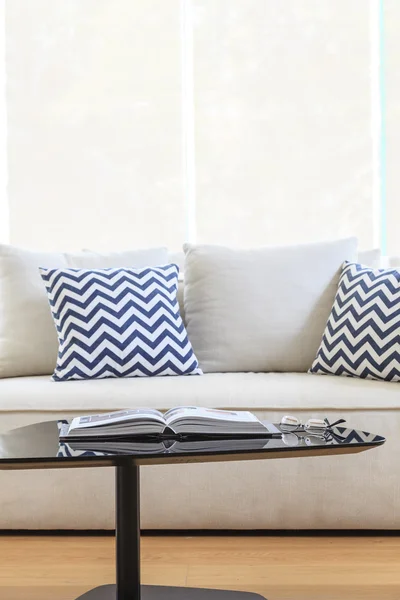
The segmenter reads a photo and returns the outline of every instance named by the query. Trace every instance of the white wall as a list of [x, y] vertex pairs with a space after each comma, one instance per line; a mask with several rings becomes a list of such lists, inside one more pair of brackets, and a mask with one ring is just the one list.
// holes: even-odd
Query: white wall
[[[311, 240], [357, 234], [363, 247], [372, 247], [374, 235], [369, 1], [358, 0], [166, 0], [7, 0], [7, 49], [9, 158], [10, 234], [12, 243], [40, 248], [125, 247], [165, 244], [176, 250], [186, 238], [189, 227], [188, 212], [196, 219], [197, 241], [251, 245]], [[181, 9], [184, 4], [192, 6], [194, 98], [182, 93], [182, 47], [189, 41], [182, 36]], [[193, 103], [195, 142], [182, 131], [182, 100]], [[194, 154], [194, 171], [188, 181], [188, 164], [181, 157]], [[187, 197], [195, 180], [193, 198]]]

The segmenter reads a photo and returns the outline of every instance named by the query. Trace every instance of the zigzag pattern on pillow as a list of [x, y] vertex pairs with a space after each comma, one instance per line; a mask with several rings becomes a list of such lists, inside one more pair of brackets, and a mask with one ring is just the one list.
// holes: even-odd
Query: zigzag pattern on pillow
[[175, 264], [157, 267], [138, 269], [114, 268], [94, 270], [78, 269], [40, 269], [46, 288], [60, 343], [57, 365], [53, 376], [54, 380], [165, 375], [197, 374], [201, 373], [181, 318], [177, 301], [178, 269]]
[[310, 370], [311, 373], [341, 375], [396, 382], [400, 381], [400, 272], [395, 269], [371, 269], [359, 264], [345, 262], [334, 303], [319, 350]]

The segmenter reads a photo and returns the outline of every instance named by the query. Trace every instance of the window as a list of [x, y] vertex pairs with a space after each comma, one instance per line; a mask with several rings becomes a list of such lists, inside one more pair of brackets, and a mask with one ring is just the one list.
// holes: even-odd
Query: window
[[387, 247], [390, 254], [400, 255], [400, 239], [398, 225], [400, 221], [400, 173], [399, 166], [400, 144], [400, 100], [398, 96], [400, 91], [400, 4], [397, 0], [382, 0], [383, 6], [382, 30], [384, 89], [384, 103], [386, 127], [384, 128], [382, 140], [382, 150], [386, 164], [386, 172], [383, 209], [387, 216], [385, 220], [387, 237]]
[[[253, 245], [302, 242], [357, 234], [363, 249], [381, 243], [392, 253], [400, 250], [396, 228], [400, 205], [395, 199], [400, 177], [397, 162], [400, 116], [397, 102], [400, 11], [398, 0], [285, 0], [137, 0], [68, 0], [37, 0], [33, 3], [17, 0], [6, 4], [9, 228], [11, 243], [47, 249], [116, 248], [165, 244], [176, 251], [187, 238], [197, 242]], [[387, 112], [387, 137], [384, 118]]]
[[6, 70], [5, 66], [6, 56], [5, 51], [6, 47], [5, 40], [5, 0], [0, 0], [0, 22], [2, 25], [0, 28], [0, 243], [8, 241], [9, 235], [9, 214], [8, 212], [9, 206], [7, 198], [7, 123], [6, 100]]

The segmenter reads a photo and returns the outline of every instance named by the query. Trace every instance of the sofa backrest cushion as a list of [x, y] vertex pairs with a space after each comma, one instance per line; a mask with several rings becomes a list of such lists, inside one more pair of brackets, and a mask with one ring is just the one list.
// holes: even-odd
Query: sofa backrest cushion
[[185, 244], [185, 293], [184, 297], [185, 313], [188, 334], [201, 367], [205, 372], [252, 371], [285, 371], [304, 372], [308, 370], [315, 356], [334, 300], [342, 265], [345, 260], [354, 260], [357, 255], [357, 241], [355, 237], [338, 241], [285, 247], [270, 247], [253, 250], [232, 249], [216, 246]]
[[46, 295], [46, 291], [39, 273], [39, 267], [63, 268], [68, 267], [99, 268], [124, 266], [127, 262], [130, 267], [143, 266], [144, 259], [151, 266], [166, 264], [168, 260], [168, 254], [165, 248], [150, 249], [146, 260], [146, 251], [142, 250], [135, 252], [109, 254], [105, 255], [90, 253], [69, 254], [32, 252], [9, 245], [0, 245], [0, 378], [9, 377], [48, 374], [53, 372], [56, 362], [58, 346], [57, 336]]
[[115, 268], [119, 267], [128, 268], [140, 268], [150, 266], [156, 266], [173, 262], [169, 258], [167, 248], [161, 247], [154, 247], [154, 248], [130, 250], [105, 253], [84, 249], [81, 253], [69, 254], [67, 256], [70, 266], [77, 268], [95, 269], [104, 268]]

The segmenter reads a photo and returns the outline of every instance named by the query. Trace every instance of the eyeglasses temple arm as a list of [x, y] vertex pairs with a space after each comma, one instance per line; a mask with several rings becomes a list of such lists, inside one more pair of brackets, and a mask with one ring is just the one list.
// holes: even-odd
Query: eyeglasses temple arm
[[324, 420], [328, 427], [331, 428], [346, 422], [346, 420], [342, 418], [331, 424], [326, 417]]

